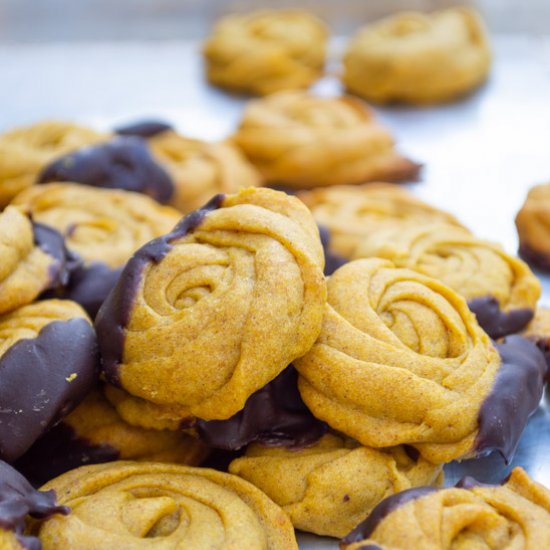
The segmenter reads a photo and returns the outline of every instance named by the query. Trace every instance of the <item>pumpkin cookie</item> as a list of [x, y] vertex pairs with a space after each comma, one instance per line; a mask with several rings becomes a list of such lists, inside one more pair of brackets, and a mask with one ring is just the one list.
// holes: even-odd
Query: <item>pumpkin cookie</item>
[[532, 318], [541, 292], [539, 281], [524, 262], [508, 254], [497, 244], [477, 238], [464, 228], [447, 224], [425, 224], [397, 223], [380, 229], [364, 237], [354, 253], [355, 258], [377, 257], [391, 260], [396, 266], [411, 269], [441, 281], [463, 296], [468, 302], [470, 309], [475, 313], [482, 328], [494, 339], [522, 330]]
[[40, 550], [41, 546], [37, 538], [25, 535], [25, 522], [28, 516], [39, 518], [46, 518], [54, 514], [69, 514], [68, 508], [56, 505], [56, 499], [54, 491], [36, 491], [23, 476], [6, 463], [0, 460], [0, 547], [4, 550]]
[[311, 351], [294, 362], [300, 374], [299, 389], [306, 404], [316, 417], [367, 446], [376, 448], [407, 444], [414, 445], [427, 460], [437, 463], [484, 454], [496, 449], [508, 458], [512, 455], [527, 419], [539, 404], [546, 365], [542, 355], [535, 345], [520, 336], [512, 336], [496, 347], [478, 324], [463, 298], [442, 283], [410, 270], [397, 268], [390, 262], [379, 259], [351, 261], [335, 272], [328, 281], [328, 300], [321, 334]]
[[85, 313], [76, 303], [68, 301], [46, 300], [22, 307], [0, 317], [0, 407], [2, 414], [0, 425], [0, 458], [11, 462], [20, 456], [44, 433], [77, 405], [95, 384], [97, 377], [98, 358], [95, 332]]
[[550, 370], [550, 308], [538, 307], [533, 318], [522, 333], [522, 335], [534, 342], [544, 354]]
[[462, 95], [479, 86], [486, 78], [490, 68], [491, 56], [489, 41], [483, 22], [477, 12], [467, 7], [460, 7], [428, 14], [412, 12], [400, 13], [363, 28], [351, 41], [344, 56], [343, 82], [349, 90], [371, 101], [380, 103], [399, 102], [418, 104], [445, 102]]
[[0, 135], [0, 207], [5, 206], [22, 190], [34, 184], [39, 173], [43, 167], [56, 158], [68, 152], [83, 146], [100, 142], [106, 139], [105, 135], [88, 128], [65, 122], [57, 121], [45, 121], [26, 127], [17, 128]]
[[272, 380], [294, 359], [307, 351], [319, 335], [326, 298], [326, 285], [323, 274], [323, 252], [315, 222], [304, 205], [298, 199], [273, 190], [251, 188], [229, 196], [218, 196], [202, 209], [184, 218], [171, 233], [144, 246], [128, 262], [115, 288], [103, 305], [96, 320], [105, 373], [109, 381], [153, 407], [178, 411], [180, 418], [198, 417], [208, 421], [228, 419], [242, 409], [249, 396]]
[[439, 483], [443, 470], [421, 458], [409, 456], [405, 447], [396, 447], [383, 451], [368, 448], [328, 433], [316, 445], [298, 450], [265, 447], [257, 444], [251, 445], [244, 456], [233, 461], [228, 471], [247, 480], [262, 490], [288, 514], [296, 529], [334, 537], [342, 537], [352, 529], [384, 498], [394, 493], [417, 486]]
[[445, 550], [457, 548], [495, 549], [514, 548], [525, 550], [535, 550], [550, 547], [550, 490], [532, 480], [522, 468], [515, 468], [508, 479], [500, 485], [488, 485], [466, 477], [453, 488], [437, 489], [426, 487], [407, 491], [391, 496], [378, 505], [367, 519], [344, 538], [340, 546], [344, 550]]
[[211, 35], [204, 44], [203, 50], [206, 62], [206, 76], [212, 84], [235, 91], [264, 95], [283, 90], [306, 88], [321, 76], [325, 62], [328, 31], [324, 23], [308, 12], [295, 9], [274, 11], [262, 11], [244, 15], [233, 15], [222, 18], [215, 26]]
[[268, 183], [285, 185], [290, 188], [306, 188], [344, 184], [356, 184], [379, 180], [391, 181], [414, 180], [418, 174], [420, 166], [396, 152], [391, 134], [375, 120], [372, 111], [360, 101], [350, 97], [323, 98], [304, 92], [283, 92], [248, 103], [238, 130], [232, 138], [259, 171]]
[[82, 467], [67, 473], [46, 484], [45, 489], [55, 489], [60, 503], [71, 507], [71, 515], [51, 517], [39, 526], [38, 534], [45, 550], [58, 550], [63, 547], [78, 550], [104, 548], [137, 548], [151, 544], [157, 548], [241, 550], [247, 548], [264, 548], [268, 550], [298, 550], [292, 525], [282, 510], [257, 488], [238, 477], [208, 469], [156, 463], [113, 462], [106, 464]]

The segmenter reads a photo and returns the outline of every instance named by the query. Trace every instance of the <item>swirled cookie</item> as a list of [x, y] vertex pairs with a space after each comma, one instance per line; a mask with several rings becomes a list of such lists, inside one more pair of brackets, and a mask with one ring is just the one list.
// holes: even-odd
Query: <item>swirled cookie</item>
[[57, 121], [43, 121], [27, 127], [17, 128], [0, 135], [0, 207], [5, 206], [22, 190], [34, 184], [37, 176], [44, 166], [57, 157], [82, 146], [100, 142], [106, 139], [105, 135], [88, 128], [65, 122]]
[[328, 281], [328, 300], [321, 334], [312, 349], [294, 363], [300, 374], [299, 389], [306, 404], [316, 417], [367, 446], [376, 448], [405, 444], [413, 445], [429, 462], [438, 463], [497, 450], [506, 457], [511, 457], [528, 417], [538, 407], [546, 367], [544, 358], [534, 344], [519, 336], [512, 336], [496, 347], [478, 324], [463, 298], [443, 283], [407, 269], [397, 268], [390, 262], [378, 258], [349, 262], [335, 272]]
[[402, 446], [382, 451], [363, 447], [354, 442], [328, 433], [315, 445], [300, 450], [266, 447], [256, 444], [249, 446], [244, 457], [235, 459], [228, 470], [252, 483], [264, 492], [288, 514], [295, 528], [305, 531], [327, 536], [342, 537], [352, 529], [382, 500], [392, 494], [413, 487], [439, 483], [442, 469], [420, 458], [412, 458]]
[[149, 146], [155, 158], [170, 174], [174, 185], [174, 192], [169, 202], [173, 206], [182, 212], [188, 213], [200, 207], [218, 193], [233, 193], [242, 188], [260, 185], [260, 177], [258, 173], [237, 148], [228, 143], [212, 143], [186, 138], [173, 131], [165, 131], [152, 136], [149, 140]]
[[216, 24], [210, 37], [206, 40], [203, 50], [206, 61], [206, 74], [209, 81], [215, 85], [237, 91], [263, 95], [282, 90], [306, 88], [322, 75], [325, 61], [328, 32], [323, 22], [310, 13], [295, 9], [274, 11], [262, 11], [244, 15], [233, 15], [225, 17]]
[[15, 464], [19, 471], [38, 486], [69, 470], [85, 465], [114, 461], [119, 459], [162, 462], [194, 466], [200, 464], [208, 453], [206, 446], [196, 439], [180, 432], [145, 429], [129, 425], [117, 414], [116, 410], [103, 395], [100, 388], [92, 391], [76, 409], [36, 442]]
[[65, 248], [63, 237], [56, 231], [46, 226], [34, 223], [20, 209], [9, 206], [0, 215], [0, 256], [2, 260], [0, 268], [0, 315], [30, 303], [46, 290], [67, 284], [70, 270], [76, 267], [76, 262], [70, 256]]
[[364, 186], [339, 186], [323, 189], [323, 188], [300, 192], [296, 195], [306, 204], [319, 224], [327, 229], [330, 235], [330, 250], [350, 260], [359, 244], [372, 233], [389, 224], [406, 221], [415, 224], [431, 222], [440, 222], [462, 226], [451, 214], [426, 204], [407, 190], [388, 183], [372, 183]]
[[68, 301], [46, 300], [28, 305], [0, 316], [0, 408], [1, 412], [0, 433], [0, 458], [11, 462], [20, 456], [44, 433], [78, 404], [95, 384], [97, 377], [98, 363], [96, 335], [86, 314], [76, 303]]
[[379, 229], [364, 237], [354, 253], [355, 258], [376, 257], [389, 259], [399, 267], [409, 268], [442, 281], [465, 298], [471, 310], [475, 313], [482, 328], [494, 339], [520, 331], [526, 326], [533, 316], [541, 291], [539, 281], [524, 262], [508, 254], [497, 244], [477, 238], [464, 228], [447, 224], [426, 224], [396, 223]]
[[144, 195], [117, 190], [102, 189], [67, 183], [51, 184], [30, 187], [16, 197], [12, 203], [27, 210], [34, 220], [57, 229], [64, 235], [67, 248], [82, 257], [85, 264], [73, 274], [66, 288], [57, 296], [77, 301], [93, 316], [118, 278], [121, 268], [136, 250], [145, 243], [171, 230], [180, 219], [182, 214], [167, 206], [162, 206]]
[[106, 464], [82, 467], [67, 473], [46, 484], [45, 489], [55, 489], [60, 503], [71, 507], [71, 515], [64, 517], [55, 516], [42, 523], [37, 532], [45, 550], [58, 550], [63, 547], [75, 550], [106, 548], [143, 548], [151, 545], [156, 549], [192, 550], [213, 549], [236, 550], [259, 548], [270, 550], [298, 550], [292, 525], [282, 510], [257, 488], [238, 477], [208, 469], [155, 463], [113, 462]]
[[306, 352], [319, 334], [326, 297], [326, 285], [323, 273], [323, 252], [317, 227], [306, 207], [296, 198], [269, 189], [251, 188], [229, 196], [217, 196], [204, 208], [189, 215], [169, 234], [151, 242], [139, 250], [126, 265], [118, 282], [100, 310], [96, 322], [105, 373], [108, 380], [152, 407], [177, 411], [180, 418], [197, 417], [207, 420], [226, 420], [242, 409], [249, 396], [275, 378], [292, 360]]
[[28, 516], [39, 518], [46, 518], [54, 514], [66, 514], [70, 511], [66, 507], [56, 505], [54, 491], [43, 492], [35, 490], [23, 476], [6, 463], [0, 460], [0, 549], [5, 550], [42, 550], [39, 540], [34, 537], [25, 535], [25, 521]]
[[522, 258], [535, 267], [545, 271], [550, 271], [550, 226], [548, 222], [550, 210], [550, 184], [545, 184], [536, 186], [530, 189], [523, 205], [516, 217], [515, 221], [519, 238], [519, 253]]
[[379, 504], [367, 519], [343, 539], [340, 548], [348, 550], [448, 550], [461, 548], [481, 550], [500, 549], [536, 550], [550, 547], [550, 491], [545, 487], [533, 481], [522, 468], [515, 468], [508, 479], [500, 485], [489, 485], [477, 482], [474, 478], [465, 478], [454, 487], [439, 490], [427, 487], [406, 491], [390, 497]]
[[404, 102], [416, 104], [435, 103], [451, 100], [468, 92], [480, 85], [486, 78], [490, 68], [491, 56], [489, 41], [483, 22], [477, 12], [467, 7], [459, 7], [429, 14], [411, 12], [398, 14], [370, 25], [359, 31], [351, 41], [344, 56], [343, 82], [349, 90], [371, 101], [383, 103], [394, 102]]
[[241, 122], [233, 139], [269, 183], [282, 184], [292, 188], [307, 188], [343, 184], [357, 184], [378, 180], [391, 181], [414, 180], [418, 174], [419, 165], [405, 158], [395, 151], [392, 135], [375, 120], [369, 108], [359, 100], [349, 97], [322, 98], [305, 92], [283, 92], [248, 103]]

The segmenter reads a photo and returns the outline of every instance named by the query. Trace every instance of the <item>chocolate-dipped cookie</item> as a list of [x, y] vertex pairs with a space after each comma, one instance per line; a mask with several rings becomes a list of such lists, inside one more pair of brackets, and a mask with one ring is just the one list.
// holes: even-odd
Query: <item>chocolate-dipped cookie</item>
[[327, 434], [317, 443], [312, 446], [298, 450], [268, 447], [257, 444], [249, 446], [244, 456], [233, 461], [228, 470], [252, 483], [264, 492], [288, 514], [296, 529], [334, 537], [342, 537], [354, 527], [382, 500], [392, 494], [414, 487], [441, 483], [442, 468], [426, 461], [415, 453], [411, 457], [403, 447], [380, 450], [371, 449], [332, 434]]
[[311, 347], [320, 330], [327, 288], [323, 274], [323, 252], [316, 223], [299, 199], [272, 190], [251, 188], [234, 195], [217, 197], [204, 207], [183, 219], [170, 234], [152, 241], [139, 250], [126, 265], [117, 284], [99, 311], [96, 321], [105, 374], [109, 382], [123, 389], [148, 407], [177, 412], [181, 419], [196, 417], [206, 420], [226, 420], [241, 410], [250, 396], [273, 379], [293, 360]]
[[257, 488], [238, 477], [208, 469], [156, 463], [122, 461], [82, 467], [67, 473], [46, 484], [45, 489], [55, 489], [60, 503], [71, 507], [71, 515], [64, 517], [52, 517], [41, 524], [37, 533], [45, 550], [58, 550], [63, 547], [78, 550], [105, 548], [139, 548], [148, 547], [182, 549], [205, 548], [235, 550], [262, 548], [269, 550], [298, 550], [292, 524], [282, 510]]
[[71, 271], [76, 267], [77, 261], [65, 249], [63, 237], [52, 228], [31, 221], [29, 217], [18, 208], [9, 206], [0, 215], [0, 255], [2, 259], [2, 265], [0, 269], [0, 315], [30, 303], [46, 290], [66, 285]]
[[118, 189], [146, 194], [161, 203], [168, 203], [174, 193], [174, 185], [169, 175], [152, 156], [147, 146], [147, 142], [138, 137], [129, 136], [127, 137], [116, 137], [103, 143], [87, 146], [68, 153], [55, 159], [42, 170], [37, 179], [37, 183], [64, 182], [75, 182], [101, 188]]
[[54, 491], [36, 491], [23, 476], [12, 467], [0, 460], [0, 547], [4, 550], [41, 550], [42, 546], [37, 538], [25, 534], [25, 522], [28, 517], [44, 519], [56, 514], [69, 514], [69, 508], [56, 504], [56, 496]]
[[343, 539], [340, 546], [341, 550], [448, 550], [457, 548], [486, 550], [501, 549], [535, 550], [550, 547], [550, 491], [545, 487], [533, 481], [522, 468], [515, 468], [509, 477], [500, 485], [488, 485], [466, 477], [454, 487], [439, 490], [427, 487], [409, 490], [390, 497], [380, 503], [369, 516]]
[[295, 9], [286, 10], [268, 10], [247, 14], [234, 14], [223, 18], [217, 22], [211, 34], [205, 42], [203, 50], [206, 62], [206, 76], [212, 84], [235, 91], [264, 95], [281, 90], [306, 88], [323, 74], [328, 34], [325, 24], [312, 14], [306, 11]]
[[512, 336], [496, 347], [478, 324], [463, 298], [439, 281], [379, 259], [351, 261], [335, 272], [328, 281], [328, 300], [321, 334], [312, 349], [294, 363], [300, 375], [299, 389], [306, 404], [316, 417], [367, 446], [379, 448], [403, 444], [413, 445], [429, 461], [436, 463], [498, 451], [508, 460], [512, 456], [526, 421], [540, 401], [546, 364], [542, 355], [535, 345], [520, 336]]
[[539, 281], [523, 261], [506, 253], [500, 245], [476, 237], [465, 229], [454, 225], [436, 223], [418, 224], [404, 222], [387, 225], [364, 237], [354, 252], [354, 258], [376, 257], [389, 259], [399, 267], [408, 268], [438, 279], [463, 296], [476, 316], [480, 325], [492, 338], [496, 339], [522, 330], [532, 318], [541, 290]]
[[309, 92], [279, 92], [249, 103], [245, 110], [238, 129], [232, 139], [239, 146], [269, 184], [280, 184], [297, 189], [346, 184], [358, 184], [370, 181], [403, 181], [416, 179], [420, 166], [396, 152], [391, 134], [375, 120], [373, 112], [359, 100], [347, 96], [329, 98], [316, 96]]
[[96, 335], [90, 321], [80, 306], [70, 301], [46, 300], [28, 305], [0, 316], [0, 458], [10, 462], [22, 455], [44, 433], [80, 403], [96, 382], [98, 374], [98, 361]]
[[522, 333], [522, 335], [535, 343], [544, 354], [549, 370], [550, 368], [550, 309], [545, 307], [538, 307], [533, 318]]
[[194, 466], [200, 464], [208, 453], [206, 446], [196, 439], [180, 432], [145, 429], [129, 425], [117, 414], [116, 410], [103, 395], [99, 388], [92, 391], [77, 408], [36, 442], [14, 465], [34, 484], [39, 486], [67, 471], [85, 465], [114, 461], [119, 459], [128, 460], [163, 462]]
[[148, 241], [169, 231], [182, 217], [176, 210], [159, 204], [150, 198], [141, 194], [118, 190], [103, 189], [68, 183], [36, 185], [14, 198], [13, 204], [26, 209], [35, 221], [54, 228], [64, 235], [67, 248], [82, 258], [84, 263], [73, 275], [64, 289], [54, 295], [58, 297], [72, 299], [85, 306], [89, 314], [93, 316], [118, 278], [121, 269], [134, 252]]

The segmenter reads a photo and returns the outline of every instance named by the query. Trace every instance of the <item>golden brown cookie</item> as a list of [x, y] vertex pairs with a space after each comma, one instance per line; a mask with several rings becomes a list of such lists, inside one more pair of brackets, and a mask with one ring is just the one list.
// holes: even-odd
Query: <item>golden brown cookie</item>
[[394, 223], [365, 235], [355, 251], [355, 258], [377, 257], [391, 260], [396, 266], [411, 269], [441, 281], [463, 296], [476, 315], [480, 324], [489, 335], [495, 339], [522, 330], [532, 318], [541, 290], [539, 281], [524, 262], [506, 253], [500, 245], [475, 237], [466, 229], [453, 225], [438, 223], [415, 224], [411, 223]]
[[174, 187], [174, 192], [168, 203], [182, 212], [187, 213], [199, 208], [217, 193], [233, 193], [242, 188], [260, 185], [260, 177], [258, 173], [237, 148], [228, 143], [212, 143], [186, 138], [173, 131], [165, 131], [150, 138], [148, 144], [156, 160], [170, 173]]
[[442, 469], [420, 458], [413, 459], [402, 446], [381, 451], [364, 447], [352, 441], [328, 433], [313, 446], [295, 450], [263, 446], [256, 444], [249, 446], [244, 457], [234, 460], [229, 467], [230, 473], [237, 475], [252, 483], [264, 492], [288, 514], [296, 529], [334, 537], [342, 537], [352, 529], [382, 500], [392, 494], [412, 487], [436, 484], [441, 481]]
[[317, 227], [307, 208], [296, 198], [270, 189], [250, 188], [229, 196], [219, 195], [203, 209], [190, 214], [169, 234], [142, 247], [126, 265], [115, 288], [103, 305], [96, 320], [105, 371], [108, 380], [139, 399], [135, 403], [177, 412], [180, 418], [197, 417], [208, 420], [229, 418], [243, 408], [248, 397], [278, 375], [292, 360], [306, 352], [319, 334], [326, 297], [326, 286], [323, 274], [323, 252]]
[[203, 50], [206, 61], [206, 76], [212, 84], [235, 91], [264, 95], [283, 90], [306, 88], [322, 75], [325, 61], [328, 32], [323, 22], [307, 11], [295, 9], [259, 11], [251, 14], [226, 16], [219, 21], [206, 41]]
[[57, 157], [77, 148], [105, 140], [106, 136], [91, 129], [70, 123], [58, 121], [43, 121], [30, 126], [17, 128], [0, 135], [0, 207], [5, 206], [22, 190], [34, 184], [39, 173], [43, 167]]
[[348, 89], [370, 101], [383, 103], [402, 102], [417, 104], [436, 103], [451, 100], [468, 92], [477, 87], [486, 79], [491, 63], [490, 45], [485, 27], [478, 13], [466, 6], [427, 14], [412, 12], [399, 13], [361, 29], [352, 39], [345, 54], [343, 81]]
[[60, 503], [71, 507], [71, 514], [65, 517], [55, 516], [42, 523], [37, 531], [44, 550], [116, 548], [135, 549], [151, 546], [160, 550], [176, 549], [187, 550], [211, 549], [238, 550], [257, 548], [269, 550], [298, 550], [292, 525], [285, 513], [265, 495], [251, 484], [237, 477], [208, 469], [155, 463], [113, 462], [106, 464], [78, 468], [51, 481], [43, 489], [55, 489]]
[[89, 319], [80, 306], [72, 301], [44, 300], [20, 308], [0, 316], [0, 403], [2, 411], [2, 420], [0, 424], [0, 458], [11, 462], [20, 456], [43, 434], [77, 406], [96, 383], [98, 372], [98, 360], [96, 336]]
[[41, 485], [67, 471], [83, 465], [108, 462], [120, 459], [125, 460], [150, 461], [180, 464], [194, 466], [200, 464], [208, 454], [206, 446], [196, 439], [180, 432], [145, 429], [129, 425], [117, 414], [116, 410], [103, 395], [101, 389], [94, 389], [76, 409], [34, 444], [28, 452], [15, 463], [16, 467], [36, 485]]
[[30, 218], [17, 208], [9, 206], [0, 214], [0, 256], [2, 260], [0, 268], [0, 315], [30, 303], [44, 291], [65, 284], [68, 279], [72, 261], [65, 250], [63, 237], [56, 231], [40, 224], [33, 223]]
[[394, 224], [405, 220], [415, 224], [430, 222], [442, 222], [460, 226], [461, 224], [450, 214], [425, 203], [403, 188], [387, 183], [373, 183], [362, 186], [339, 186], [315, 189], [301, 192], [297, 195], [309, 208], [318, 224], [326, 228], [330, 234], [330, 250], [348, 259], [352, 258], [357, 247], [366, 237], [386, 224]]
[[549, 368], [550, 370], [550, 309], [546, 307], [538, 307], [532, 320], [521, 334], [535, 343], [544, 354]]
[[500, 485], [489, 485], [477, 482], [474, 478], [465, 478], [454, 487], [440, 490], [431, 488], [413, 489], [390, 497], [381, 503], [365, 521], [344, 538], [340, 546], [342, 550], [440, 550], [463, 549], [489, 550], [496, 549], [536, 550], [550, 547], [550, 491], [545, 487], [533, 481], [522, 468], [515, 468], [508, 479]]
[[535, 186], [529, 190], [526, 199], [515, 220], [519, 238], [519, 253], [522, 258], [535, 267], [545, 271], [550, 271], [550, 226], [548, 222], [550, 210], [550, 184], [544, 184]]
[[294, 188], [306, 188], [344, 184], [358, 184], [375, 180], [396, 181], [416, 179], [420, 166], [396, 152], [391, 134], [375, 120], [372, 111], [359, 100], [347, 96], [328, 98], [319, 97], [306, 92], [283, 92], [248, 103], [241, 122], [233, 139], [259, 171], [267, 182]]
[[413, 444], [428, 461], [439, 463], [496, 450], [508, 457], [512, 454], [528, 417], [538, 406], [546, 367], [544, 358], [535, 345], [518, 336], [512, 336], [496, 347], [479, 326], [463, 298], [442, 283], [410, 270], [395, 267], [391, 262], [379, 259], [367, 259], [348, 263], [335, 272], [328, 281], [328, 300], [321, 334], [312, 349], [295, 363], [300, 375], [299, 389], [306, 404], [316, 417], [370, 447], [386, 447], [401, 444]]

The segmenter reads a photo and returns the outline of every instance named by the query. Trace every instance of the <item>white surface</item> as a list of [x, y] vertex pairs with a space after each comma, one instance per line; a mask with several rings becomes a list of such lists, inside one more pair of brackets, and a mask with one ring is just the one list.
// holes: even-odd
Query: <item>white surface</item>
[[[500, 242], [512, 253], [517, 249], [517, 240], [513, 219], [531, 185], [550, 180], [550, 39], [541, 37], [501, 36], [495, 39], [495, 64], [491, 78], [484, 88], [460, 102], [436, 108], [416, 109], [378, 109], [379, 116], [393, 130], [401, 150], [410, 157], [425, 164], [422, 182], [410, 187], [422, 198], [453, 213], [480, 236]], [[191, 42], [166, 43], [86, 44], [0, 47], [0, 130], [46, 117], [67, 118], [106, 127], [113, 123], [154, 116], [174, 122], [183, 133], [207, 139], [218, 139], [227, 136], [237, 124], [244, 101], [208, 87], [203, 81], [197, 47]], [[531, 421], [520, 445], [514, 464], [522, 464], [538, 480], [550, 484], [550, 465], [546, 461], [550, 448], [549, 412], [542, 408]], [[449, 483], [468, 472], [497, 480], [505, 470], [499, 458], [492, 458], [446, 468]], [[301, 548], [337, 548], [336, 542], [304, 537]], [[337, 80], [328, 78], [316, 87], [323, 92], [338, 92]], [[545, 291], [542, 302], [550, 305], [550, 279], [542, 276]]]

